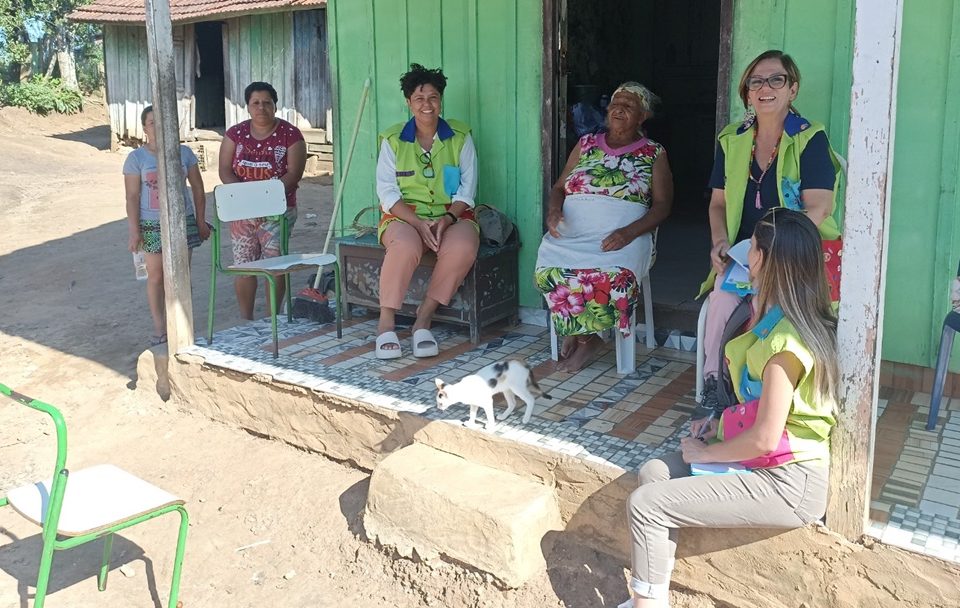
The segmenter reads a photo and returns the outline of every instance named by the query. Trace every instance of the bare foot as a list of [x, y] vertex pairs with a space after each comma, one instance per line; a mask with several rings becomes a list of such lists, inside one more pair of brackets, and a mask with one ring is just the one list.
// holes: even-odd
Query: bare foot
[[578, 345], [570, 357], [564, 360], [564, 371], [571, 373], [579, 371], [588, 364], [593, 355], [597, 352], [603, 341], [595, 334], [590, 336], [579, 336]]
[[578, 344], [578, 336], [566, 336], [563, 340], [559, 354], [561, 359], [566, 359], [570, 357], [576, 349]]
[[[399, 349], [400, 345], [392, 342], [388, 342], [381, 345], [378, 349], [385, 351], [394, 351]], [[391, 331], [395, 331], [394, 326], [380, 323], [377, 330], [377, 336], [379, 336], [386, 332]]]

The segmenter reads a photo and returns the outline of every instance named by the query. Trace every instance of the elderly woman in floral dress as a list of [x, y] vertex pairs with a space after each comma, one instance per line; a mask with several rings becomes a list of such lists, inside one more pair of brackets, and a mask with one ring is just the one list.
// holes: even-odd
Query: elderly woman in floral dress
[[673, 196], [672, 175], [664, 148], [644, 135], [642, 125], [651, 115], [657, 97], [642, 85], [628, 81], [616, 89], [607, 110], [607, 133], [585, 135], [578, 141], [551, 192], [547, 217], [547, 229], [538, 252], [535, 276], [537, 287], [545, 296], [557, 334], [564, 337], [558, 370], [573, 372], [584, 367], [601, 344], [598, 332], [614, 328], [628, 336], [633, 330], [628, 321], [639, 298], [638, 279], [648, 272], [653, 251], [652, 232], [669, 215]]

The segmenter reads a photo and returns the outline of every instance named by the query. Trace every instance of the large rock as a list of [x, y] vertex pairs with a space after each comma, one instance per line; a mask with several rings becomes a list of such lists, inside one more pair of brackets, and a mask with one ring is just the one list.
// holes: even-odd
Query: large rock
[[533, 575], [546, 569], [541, 542], [547, 531], [563, 529], [563, 525], [554, 491], [539, 483], [510, 473], [470, 462], [457, 456], [416, 443], [393, 453], [381, 461], [372, 474], [364, 522], [368, 535], [408, 556], [414, 551], [425, 560], [445, 556], [492, 574], [509, 587], [518, 587]]

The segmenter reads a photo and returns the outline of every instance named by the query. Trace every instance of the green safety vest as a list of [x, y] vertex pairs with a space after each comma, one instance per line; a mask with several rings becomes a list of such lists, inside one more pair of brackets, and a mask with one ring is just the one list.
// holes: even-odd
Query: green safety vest
[[414, 206], [414, 211], [419, 217], [432, 219], [443, 216], [459, 186], [460, 175], [459, 166], [460, 154], [471, 128], [467, 124], [454, 120], [445, 120], [441, 118], [438, 125], [437, 135], [430, 152], [430, 159], [433, 169], [433, 178], [423, 176], [425, 165], [421, 159], [423, 151], [416, 139], [414, 119], [393, 126], [380, 134], [378, 144], [387, 141], [396, 156], [396, 177], [403, 201]]
[[[753, 123], [733, 123], [724, 128], [717, 137], [724, 154], [724, 163], [727, 237], [732, 241], [738, 235], [743, 211], [743, 202], [749, 179], [750, 156], [753, 149]], [[802, 209], [800, 195], [800, 160], [802, 152], [815, 134], [826, 130], [823, 124], [809, 121], [791, 111], [786, 117], [777, 157], [776, 179], [779, 186], [777, 190], [781, 206], [796, 209]], [[818, 228], [823, 240], [837, 239], [840, 235], [837, 219], [829, 215]], [[836, 213], [836, 199], [841, 167], [835, 153], [830, 149], [830, 155], [835, 170], [833, 212]], [[700, 289], [699, 297], [711, 290], [715, 280], [715, 273], [712, 269]]]

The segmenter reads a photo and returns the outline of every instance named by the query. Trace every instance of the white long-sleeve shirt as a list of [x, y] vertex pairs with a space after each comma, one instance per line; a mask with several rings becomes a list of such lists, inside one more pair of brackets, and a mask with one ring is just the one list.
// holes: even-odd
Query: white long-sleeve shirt
[[[376, 171], [376, 190], [382, 209], [386, 213], [403, 197], [396, 177], [396, 156], [388, 141], [383, 140], [379, 154]], [[471, 208], [475, 208], [475, 201], [477, 182], [477, 164], [476, 151], [472, 136], [467, 134], [459, 156], [460, 184], [458, 189], [451, 198], [452, 202], [460, 201], [466, 204]]]

